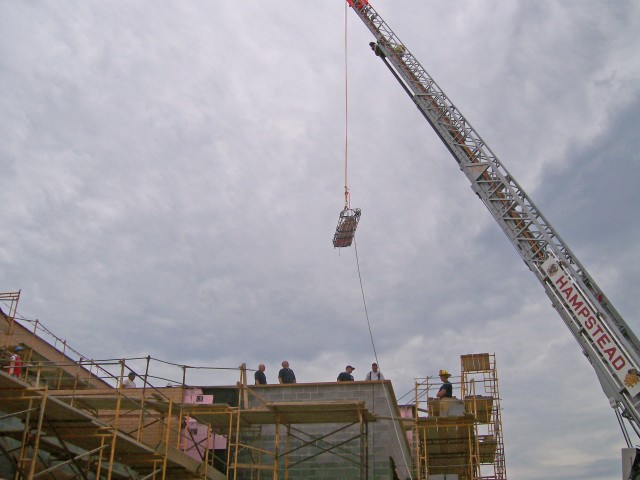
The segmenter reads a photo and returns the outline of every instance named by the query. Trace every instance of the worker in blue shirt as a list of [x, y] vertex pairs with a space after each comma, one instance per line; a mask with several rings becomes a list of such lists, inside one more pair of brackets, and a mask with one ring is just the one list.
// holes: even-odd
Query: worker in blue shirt
[[353, 370], [356, 370], [351, 365], [347, 365], [345, 369], [345, 372], [341, 372], [339, 375], [337, 379], [338, 382], [349, 381], [354, 381], [354, 377], [352, 375]]
[[442, 398], [452, 398], [453, 394], [453, 390], [452, 385], [448, 380], [451, 375], [449, 374], [447, 370], [439, 370], [439, 377], [443, 383], [440, 388], [437, 394], [437, 398], [441, 399]]
[[264, 364], [259, 364], [258, 369], [255, 373], [254, 376], [255, 381], [255, 385], [262, 385], [267, 384], [266, 376], [264, 372], [266, 368]]
[[293, 371], [289, 368], [289, 364], [286, 360], [282, 362], [282, 368], [279, 372], [278, 379], [280, 384], [292, 384], [297, 383], [295, 375]]

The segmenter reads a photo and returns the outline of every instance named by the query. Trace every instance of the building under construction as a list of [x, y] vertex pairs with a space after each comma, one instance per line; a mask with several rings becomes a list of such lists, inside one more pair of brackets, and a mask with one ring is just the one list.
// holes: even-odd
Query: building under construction
[[[415, 379], [415, 401], [410, 405], [398, 405], [390, 380], [248, 386], [246, 366], [238, 366], [235, 385], [204, 385], [191, 382], [192, 368], [151, 358], [91, 360], [77, 352], [37, 321], [16, 320], [19, 293], [1, 293], [0, 338], [3, 366], [0, 376], [0, 479], [242, 479], [357, 479], [506, 480], [499, 391], [495, 356], [487, 353], [462, 355], [460, 376], [453, 376], [454, 398], [435, 399], [440, 383], [431, 378]], [[123, 388], [123, 381], [131, 371], [136, 371], [136, 388]], [[17, 350], [20, 355], [17, 365], [13, 354]]]

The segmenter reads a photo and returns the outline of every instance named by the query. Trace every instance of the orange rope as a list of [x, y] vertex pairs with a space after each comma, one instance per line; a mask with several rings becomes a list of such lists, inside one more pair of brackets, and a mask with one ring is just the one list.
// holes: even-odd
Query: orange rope
[[347, 15], [348, 9], [347, 2], [344, 2], [344, 61], [345, 83], [345, 188], [344, 192], [345, 198], [345, 209], [350, 207], [350, 199], [348, 185], [348, 60], [348, 46], [347, 41], [348, 37], [347, 24]]

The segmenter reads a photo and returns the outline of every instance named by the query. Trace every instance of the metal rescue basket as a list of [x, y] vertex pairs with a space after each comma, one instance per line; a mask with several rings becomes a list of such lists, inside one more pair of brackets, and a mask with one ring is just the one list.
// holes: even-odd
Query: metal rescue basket
[[357, 208], [356, 209], [352, 209], [345, 207], [340, 213], [339, 219], [333, 241], [334, 248], [349, 247], [352, 243], [361, 214], [361, 210]]

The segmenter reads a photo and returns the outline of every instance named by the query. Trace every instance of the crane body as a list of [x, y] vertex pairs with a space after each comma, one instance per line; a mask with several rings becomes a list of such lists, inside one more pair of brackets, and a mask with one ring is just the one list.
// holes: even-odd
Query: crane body
[[[458, 109], [370, 4], [367, 0], [346, 0], [375, 38], [370, 44], [372, 50], [386, 65], [449, 151], [471, 184], [472, 191], [480, 198], [532, 273], [537, 277], [558, 313], [582, 349], [595, 371], [603, 390], [620, 421], [625, 417], [638, 434], [640, 426], [640, 342], [636, 336], [565, 242], [523, 189]], [[631, 443], [625, 431], [625, 437], [630, 448]]]

